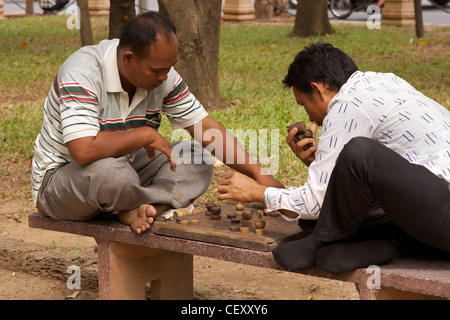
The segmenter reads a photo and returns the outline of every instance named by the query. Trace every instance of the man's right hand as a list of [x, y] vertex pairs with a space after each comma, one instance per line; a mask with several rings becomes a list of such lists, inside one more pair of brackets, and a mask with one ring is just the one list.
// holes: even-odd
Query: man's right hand
[[[286, 142], [294, 153], [305, 165], [309, 166], [315, 159], [315, 153], [317, 149], [316, 134], [317, 129], [317, 125], [314, 121], [309, 128], [312, 132], [314, 138], [305, 138], [301, 140], [296, 143], [294, 142], [294, 138], [297, 133], [297, 127], [290, 130], [286, 138]], [[303, 150], [304, 146], [310, 143], [313, 145], [306, 150]]]
[[175, 154], [172, 153], [172, 149], [169, 142], [165, 139], [157, 132], [155, 130], [154, 140], [149, 144], [143, 147], [146, 149], [149, 158], [153, 158], [155, 155], [155, 150], [157, 150], [161, 152], [166, 155], [169, 159], [171, 168], [172, 171], [176, 171], [176, 166], [177, 162]]

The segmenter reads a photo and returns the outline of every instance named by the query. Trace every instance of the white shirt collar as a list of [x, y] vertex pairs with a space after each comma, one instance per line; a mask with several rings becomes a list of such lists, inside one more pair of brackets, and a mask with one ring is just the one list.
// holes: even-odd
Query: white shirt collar
[[121, 83], [117, 63], [117, 48], [119, 44], [119, 39], [113, 39], [111, 45], [107, 49], [104, 56], [103, 61], [105, 73], [105, 80], [106, 88], [107, 92], [122, 92], [124, 91], [121, 85]]

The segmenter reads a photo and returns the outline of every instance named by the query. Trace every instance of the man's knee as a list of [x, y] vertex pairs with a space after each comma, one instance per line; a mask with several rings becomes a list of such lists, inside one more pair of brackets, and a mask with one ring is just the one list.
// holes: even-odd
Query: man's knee
[[378, 144], [377, 142], [369, 138], [365, 137], [354, 137], [346, 144], [341, 152], [341, 154], [346, 155], [350, 155], [352, 156], [367, 152], [373, 150], [373, 148], [377, 146]]
[[378, 148], [385, 148], [381, 144], [369, 138], [363, 137], [355, 137], [350, 140], [344, 147], [340, 153], [336, 162], [335, 169], [340, 173], [347, 174], [348, 170], [352, 172], [364, 172], [368, 169], [372, 167], [375, 157], [371, 157], [379, 152]]
[[179, 164], [197, 164], [213, 165], [213, 160], [211, 154], [205, 149], [201, 145], [201, 144], [195, 141], [181, 141], [173, 146], [173, 153], [177, 159]]
[[81, 175], [83, 179], [87, 179], [87, 181], [91, 181], [96, 184], [105, 187], [117, 185], [127, 185], [130, 183], [139, 183], [139, 178], [137, 174], [130, 165], [126, 156], [120, 157], [110, 157], [101, 159], [93, 162], [84, 167], [84, 170], [81, 171]]

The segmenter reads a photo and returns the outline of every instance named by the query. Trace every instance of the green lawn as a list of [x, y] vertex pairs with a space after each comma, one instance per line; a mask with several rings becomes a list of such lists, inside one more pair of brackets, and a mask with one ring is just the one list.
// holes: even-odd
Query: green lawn
[[[305, 112], [296, 104], [290, 89], [284, 89], [281, 81], [296, 53], [313, 41], [329, 42], [351, 55], [362, 71], [392, 72], [405, 79], [422, 92], [450, 109], [449, 87], [450, 61], [448, 51], [450, 47], [450, 27], [435, 27], [430, 30], [426, 29], [426, 35], [420, 43], [415, 37], [414, 27], [398, 27], [384, 26], [379, 30], [368, 30], [365, 25], [345, 24], [333, 25], [337, 33], [329, 36], [304, 39], [288, 37], [293, 26], [232, 25], [222, 25], [219, 65], [221, 93], [225, 101], [231, 105], [228, 109], [212, 111], [212, 115], [230, 129], [256, 129], [279, 130], [279, 171], [275, 176], [288, 185], [295, 185], [304, 182], [306, 171], [302, 164], [291, 152], [285, 142], [286, 126], [296, 120], [308, 120]], [[50, 85], [60, 65], [69, 55], [80, 47], [79, 31], [66, 29], [66, 16], [43, 16], [0, 21], [0, 46], [2, 55], [0, 61], [0, 149], [4, 158], [32, 158], [32, 145], [41, 125], [43, 104]], [[92, 17], [95, 42], [106, 38], [108, 19], [104, 17]], [[169, 139], [172, 134], [166, 118], [160, 131]], [[300, 172], [293, 167], [303, 168]]]

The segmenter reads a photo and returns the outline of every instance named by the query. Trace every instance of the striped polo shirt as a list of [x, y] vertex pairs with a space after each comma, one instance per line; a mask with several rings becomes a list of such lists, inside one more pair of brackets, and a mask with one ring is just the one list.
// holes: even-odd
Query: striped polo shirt
[[33, 199], [36, 203], [38, 191], [43, 177], [47, 170], [56, 168], [73, 160], [68, 151], [66, 143], [72, 140], [89, 136], [96, 136], [99, 131], [125, 131], [144, 126], [150, 126], [157, 130], [160, 125], [162, 112], [167, 116], [173, 129], [185, 128], [194, 124], [206, 116], [207, 112], [190, 91], [179, 74], [172, 67], [163, 84], [151, 91], [137, 88], [130, 104], [127, 92], [122, 89], [117, 64], [117, 47], [119, 43], [118, 39], [101, 41], [98, 45], [83, 47], [69, 57], [63, 64], [58, 72], [50, 89], [44, 105], [43, 124], [34, 144], [34, 154], [31, 177]]

